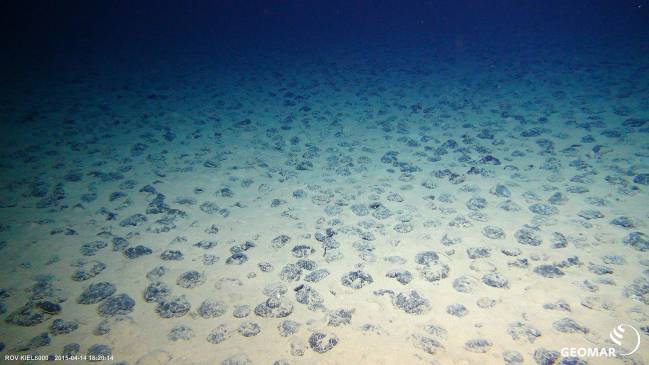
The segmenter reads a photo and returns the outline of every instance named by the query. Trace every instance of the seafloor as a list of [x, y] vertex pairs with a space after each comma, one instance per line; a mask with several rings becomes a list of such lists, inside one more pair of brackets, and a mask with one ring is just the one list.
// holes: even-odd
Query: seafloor
[[[54, 55], [49, 59], [33, 58], [24, 70], [3, 79], [0, 215], [0, 345], [2, 354], [112, 355], [111, 364], [649, 364], [649, 63], [646, 54], [618, 43], [616, 51], [604, 52], [598, 44], [550, 44], [506, 49], [457, 42], [449, 47], [387, 49], [358, 46], [334, 49], [293, 49], [291, 58], [270, 48], [239, 52], [157, 51], [138, 55], [136, 50], [107, 55]], [[611, 347], [610, 330], [624, 322], [640, 331], [642, 344], [634, 355], [614, 358], [567, 358], [559, 352], [566, 347]]]

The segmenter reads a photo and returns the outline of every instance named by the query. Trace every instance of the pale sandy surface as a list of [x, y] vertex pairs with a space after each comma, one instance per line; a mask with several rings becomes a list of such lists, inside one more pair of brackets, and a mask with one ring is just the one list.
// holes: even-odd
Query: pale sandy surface
[[[95, 343], [110, 346], [116, 364], [215, 364], [242, 353], [254, 364], [272, 364], [281, 358], [291, 364], [504, 364], [503, 353], [517, 351], [525, 364], [539, 363], [534, 354], [566, 347], [610, 347], [609, 332], [623, 322], [640, 330], [642, 344], [634, 357], [582, 359], [591, 364], [640, 364], [649, 361], [649, 255], [623, 242], [634, 231], [647, 241], [648, 187], [633, 178], [649, 173], [648, 106], [640, 91], [649, 75], [586, 59], [545, 59], [529, 64], [509, 64], [486, 53], [455, 50], [462, 63], [427, 53], [408, 63], [393, 54], [380, 54], [382, 62], [343, 52], [335, 65], [310, 54], [301, 59], [255, 66], [255, 62], [209, 62], [197, 55], [165, 60], [112, 75], [109, 60], [78, 73], [63, 70], [58, 80], [15, 93], [24, 103], [3, 105], [14, 125], [3, 134], [2, 183], [0, 288], [5, 292], [0, 337], [5, 346], [1, 354], [32, 353], [61, 354], [65, 344], [78, 343], [82, 355]], [[97, 336], [100, 304], [80, 305], [76, 300], [89, 283], [108, 282], [135, 300], [135, 306], [124, 316], [109, 317], [110, 332]], [[146, 274], [161, 264], [169, 270], [159, 279], [191, 304], [191, 311], [177, 318], [160, 318], [154, 302], [146, 303], [142, 294], [151, 281]], [[279, 278], [283, 266], [299, 261], [290, 250], [300, 243], [315, 249], [309, 258], [331, 274], [317, 283], [305, 283], [306, 270], [294, 282]], [[5, 322], [18, 307], [43, 300], [61, 303], [61, 312], [31, 327]], [[253, 309], [267, 299], [263, 288], [275, 283], [283, 284], [293, 312], [286, 318], [262, 318]], [[447, 277], [435, 282], [426, 281], [414, 256], [423, 251], [435, 251], [449, 270]], [[408, 314], [393, 304], [389, 294], [376, 295], [383, 289], [399, 293], [418, 292], [429, 304], [421, 314]], [[47, 332], [55, 318], [78, 323], [78, 329], [68, 334], [49, 335], [50, 344], [21, 351], [35, 335]], [[86, 281], [70, 280], [78, 259], [101, 261], [107, 269]], [[131, 247], [146, 245], [153, 253], [132, 259], [113, 249], [112, 237], [126, 237]], [[226, 302], [228, 311], [217, 318], [203, 319], [196, 310], [207, 297]], [[338, 344], [323, 354], [312, 351], [307, 339], [319, 330], [334, 335]], [[297, 303], [295, 289], [304, 283], [316, 289], [323, 301], [321, 309]], [[533, 271], [540, 265], [556, 264], [576, 255], [580, 263], [561, 268], [563, 276], [546, 279]], [[148, 184], [165, 197], [166, 208], [184, 212], [144, 214], [155, 195], [139, 191]], [[39, 209], [41, 198], [31, 195], [36, 181], [43, 181], [47, 198], [60, 182], [66, 195]], [[358, 289], [343, 286], [340, 278], [355, 269], [370, 274], [373, 281]], [[352, 205], [379, 202], [391, 212], [388, 217], [355, 214]], [[190, 290], [177, 285], [178, 276], [191, 269], [203, 274], [206, 282]], [[543, 244], [534, 246], [519, 244], [515, 233], [526, 225], [534, 228]], [[232, 246], [253, 241], [242, 265], [226, 264]], [[506, 211], [498, 205], [508, 199], [489, 192], [498, 184], [506, 186], [520, 211]], [[314, 235], [332, 227], [340, 247], [326, 252]], [[328, 325], [328, 311], [352, 310], [351, 323], [337, 326]], [[233, 335], [217, 345], [207, 341], [208, 333], [224, 323]], [[396, 159], [418, 170], [408, 174], [381, 159], [387, 151], [397, 151]], [[169, 331], [180, 324], [192, 328], [192, 339], [169, 341]], [[39, 275], [49, 276], [47, 296], [30, 302]], [[280, 337], [277, 326], [287, 318], [302, 325], [295, 334]], [[262, 327], [258, 335], [244, 338], [236, 329], [249, 320]], [[504, 288], [483, 284], [483, 277], [495, 271], [508, 281]], [[410, 271], [413, 280], [404, 286], [385, 274], [392, 270]], [[97, 241], [108, 243], [93, 256], [82, 256], [82, 244]], [[573, 319], [584, 332], [559, 331], [557, 320]], [[136, 226], [120, 226], [121, 220], [141, 212], [148, 220]], [[481, 232], [486, 225], [502, 228], [505, 237], [491, 240]], [[528, 207], [540, 203], [557, 209], [551, 215], [535, 215]], [[467, 248], [490, 248], [490, 257], [470, 259]], [[166, 250], [182, 251], [181, 261], [162, 261], [159, 255]], [[568, 242], [565, 248], [551, 248], [553, 231], [563, 234]], [[199, 208], [206, 201], [228, 210], [209, 215]], [[237, 305], [249, 305], [252, 311], [246, 319], [232, 316]], [[464, 275], [470, 284], [469, 293], [455, 290], [454, 281]], [[459, 303], [469, 312], [461, 317], [447, 313], [447, 306]], [[473, 197], [485, 198], [486, 206], [472, 211], [466, 204]], [[620, 216], [628, 217], [636, 227], [625, 228], [609, 223]], [[281, 233], [292, 238], [284, 247], [276, 248], [270, 242]], [[122, 176], [104, 181], [92, 171], [120, 172]], [[561, 206], [546, 203], [558, 191], [568, 199]], [[567, 302], [569, 311], [546, 309], [543, 304]], [[517, 337], [510, 329], [517, 325], [537, 335]], [[213, 249], [194, 247], [201, 239], [218, 241]], [[591, 208], [602, 216], [586, 220], [578, 213]], [[413, 231], [401, 233], [393, 228], [402, 221], [411, 225]], [[435, 173], [446, 168], [459, 176], [454, 181]], [[498, 158], [499, 166], [480, 162], [486, 154]], [[466, 218], [466, 228], [449, 225], [457, 216]], [[96, 189], [96, 201], [81, 201], [89, 189]], [[597, 274], [590, 263], [608, 267], [612, 273]], [[79, 171], [81, 181], [65, 181], [69, 171]], [[204, 254], [218, 256], [216, 263], [205, 266]], [[620, 264], [604, 263], [604, 255], [615, 255]], [[263, 273], [257, 264], [269, 262], [274, 270]], [[473, 339], [485, 340], [478, 350], [467, 345]], [[629, 97], [617, 94], [622, 87], [635, 88]], [[521, 132], [540, 129], [539, 136], [523, 137]], [[141, 154], [131, 152], [137, 142], [146, 145]], [[634, 126], [622, 124], [632, 117], [644, 121]], [[178, 204], [182, 197], [193, 197], [195, 204]], [[521, 250], [518, 256], [506, 256], [501, 250]], [[438, 150], [450, 138], [458, 145]], [[455, 245], [441, 244], [444, 236], [456, 240]], [[295, 169], [303, 161], [312, 163], [306, 170]], [[155, 221], [175, 215], [166, 226]], [[482, 175], [467, 173], [472, 166], [482, 170]], [[76, 234], [52, 233], [70, 227]], [[110, 194], [121, 191], [126, 194], [111, 201]], [[219, 227], [216, 235], [205, 232], [212, 225]], [[305, 197], [295, 198], [294, 191], [303, 189]], [[477, 137], [486, 129], [494, 138]], [[217, 193], [227, 186], [232, 197]], [[526, 259], [526, 268], [511, 264]], [[425, 347], [426, 338], [438, 346]]]

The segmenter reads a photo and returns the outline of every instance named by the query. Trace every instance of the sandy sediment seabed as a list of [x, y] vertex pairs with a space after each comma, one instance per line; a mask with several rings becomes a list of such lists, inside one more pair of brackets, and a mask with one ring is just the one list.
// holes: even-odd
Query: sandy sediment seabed
[[[10, 123], [2, 137], [0, 209], [0, 328], [1, 354], [46, 354], [72, 356], [110, 356], [109, 364], [640, 364], [649, 361], [649, 142], [648, 70], [635, 59], [598, 61], [596, 57], [572, 58], [550, 53], [532, 62], [511, 62], [486, 50], [454, 50], [450, 57], [427, 53], [414, 58], [408, 51], [369, 56], [343, 52], [327, 61], [315, 54], [288, 61], [208, 62], [200, 56], [163, 57], [156, 63], [113, 71], [103, 63], [58, 70], [55, 78], [44, 78], [3, 98], [3, 109]], [[560, 352], [564, 347], [615, 347], [609, 332], [622, 323], [638, 329], [642, 344], [632, 356], [572, 358]], [[632, 346], [627, 335], [618, 354]]]

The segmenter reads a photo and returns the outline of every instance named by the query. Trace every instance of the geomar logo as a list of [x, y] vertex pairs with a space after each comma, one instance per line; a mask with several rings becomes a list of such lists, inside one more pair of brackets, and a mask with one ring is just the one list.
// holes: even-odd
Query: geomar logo
[[[632, 326], [625, 324], [620, 324], [611, 331], [609, 336], [612, 342], [621, 347], [623, 346], [623, 342], [634, 345], [633, 349], [627, 353], [620, 353], [620, 355], [626, 356], [630, 355], [634, 353], [638, 350], [641, 341], [639, 332]], [[626, 329], [632, 330], [629, 336], [625, 336]], [[624, 341], [625, 339], [628, 341]]]
[[[618, 347], [566, 347], [561, 349], [561, 356], [597, 357], [615, 357], [619, 355], [624, 356], [628, 356], [633, 354], [639, 349], [641, 340], [639, 331], [632, 326], [627, 324], [620, 324], [610, 332], [609, 337], [611, 341]], [[628, 351], [626, 352], [618, 352], [620, 351]]]

